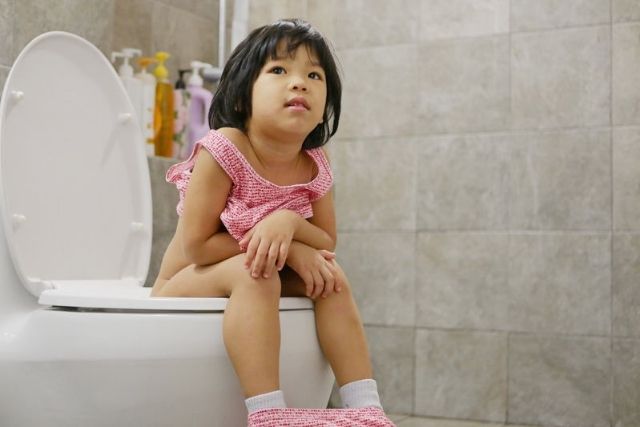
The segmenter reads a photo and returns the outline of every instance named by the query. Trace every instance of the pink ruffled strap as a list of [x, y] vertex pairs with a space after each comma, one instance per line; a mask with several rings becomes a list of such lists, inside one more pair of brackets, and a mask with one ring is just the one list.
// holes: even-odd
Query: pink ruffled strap
[[333, 174], [329, 163], [324, 153], [322, 148], [313, 149], [307, 150], [308, 155], [314, 160], [318, 168], [318, 174], [310, 184], [308, 188], [311, 193], [310, 200], [312, 203], [325, 195], [330, 189], [333, 183]]
[[276, 408], [257, 411], [249, 415], [248, 422], [248, 427], [395, 427], [395, 425], [389, 420], [381, 409], [374, 407], [368, 407], [366, 408], [332, 409], [320, 409]]
[[166, 173], [166, 181], [174, 183], [183, 178], [183, 174], [186, 172], [190, 173], [195, 164], [197, 154], [201, 146], [211, 153], [211, 154], [224, 170], [234, 183], [239, 179], [238, 173], [243, 171], [244, 167], [242, 160], [238, 158], [239, 153], [231, 141], [228, 140], [223, 134], [216, 130], [210, 130], [206, 135], [195, 143], [192, 151], [188, 159], [180, 163], [171, 166]]

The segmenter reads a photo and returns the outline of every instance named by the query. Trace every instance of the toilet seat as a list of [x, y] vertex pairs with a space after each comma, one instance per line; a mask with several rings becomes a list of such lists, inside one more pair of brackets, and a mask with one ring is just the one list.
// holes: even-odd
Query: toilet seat
[[[46, 290], [41, 294], [39, 300], [41, 304], [57, 306], [113, 310], [158, 311], [188, 311], [211, 312], [223, 312], [229, 298], [174, 298], [158, 297], [150, 298], [151, 287], [141, 287], [134, 281], [111, 281], [53, 281], [56, 289]], [[280, 299], [280, 311], [307, 309], [313, 309], [312, 300], [305, 298], [288, 297]]]
[[[152, 226], [151, 188], [143, 138], [132, 105], [120, 80], [110, 63], [96, 47], [80, 37], [64, 32], [48, 32], [32, 40], [19, 55], [9, 73], [0, 102], [0, 199], [7, 246], [17, 274], [23, 285], [42, 305], [112, 310], [223, 311], [227, 298], [149, 298], [150, 288], [144, 288], [151, 252]], [[281, 309], [312, 309], [312, 302], [304, 298], [286, 298], [281, 300]]]

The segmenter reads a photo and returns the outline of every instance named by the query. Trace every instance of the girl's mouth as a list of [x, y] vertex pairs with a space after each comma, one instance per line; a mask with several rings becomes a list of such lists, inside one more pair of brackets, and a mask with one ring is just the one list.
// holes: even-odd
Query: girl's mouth
[[306, 111], [310, 110], [310, 107], [306, 100], [302, 97], [296, 97], [286, 102], [285, 107], [290, 108], [297, 111]]

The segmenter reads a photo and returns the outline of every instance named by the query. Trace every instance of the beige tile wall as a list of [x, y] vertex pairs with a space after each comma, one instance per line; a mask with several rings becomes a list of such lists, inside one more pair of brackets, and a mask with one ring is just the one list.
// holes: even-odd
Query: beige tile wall
[[[282, 17], [306, 17], [333, 39], [345, 78], [343, 117], [338, 137], [330, 144], [336, 175], [336, 201], [340, 229], [339, 258], [350, 276], [364, 319], [383, 402], [388, 411], [445, 417], [571, 427], [640, 425], [640, 314], [640, 220], [640, 167], [640, 3], [634, 0], [584, 0], [574, 1], [479, 0], [475, 2], [430, 0], [252, 0], [251, 27]], [[14, 57], [32, 37], [45, 30], [60, 29], [78, 33], [106, 52], [126, 45], [173, 50], [172, 71], [195, 55], [214, 63], [216, 56], [217, 0], [51, 0], [0, 0], [0, 86], [4, 83]], [[154, 253], [150, 273], [151, 282], [174, 226], [177, 194], [161, 177], [170, 162], [153, 158], [150, 162], [154, 195]]]
[[144, 54], [151, 55], [158, 50], [168, 50], [172, 56], [167, 63], [173, 81], [177, 78], [176, 69], [188, 67], [190, 60], [197, 59], [217, 65], [218, 9], [218, 0], [0, 0], [0, 78], [2, 78], [2, 67], [10, 67], [17, 55], [30, 40], [44, 32], [54, 30], [68, 31], [82, 36], [97, 46], [105, 55], [110, 56], [111, 51], [127, 47], [141, 48]]
[[[14, 30], [15, 21], [13, 18], [15, 14], [14, 0], [0, 0], [0, 65], [8, 66], [12, 63]], [[4, 79], [0, 83], [4, 84]]]
[[252, 0], [252, 27], [293, 15], [310, 20], [333, 41], [344, 72], [343, 115], [337, 137], [330, 145], [336, 176], [336, 206], [340, 231], [338, 255], [353, 284], [366, 326], [376, 374], [386, 410], [430, 416], [565, 427], [640, 426], [640, 314], [640, 214], [640, 78], [640, 2], [633, 0], [475, 0]]

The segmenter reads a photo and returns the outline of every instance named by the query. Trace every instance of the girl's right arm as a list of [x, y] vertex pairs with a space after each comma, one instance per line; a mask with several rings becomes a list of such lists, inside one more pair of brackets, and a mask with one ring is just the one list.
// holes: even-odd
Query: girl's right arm
[[198, 265], [207, 265], [216, 263], [241, 253], [237, 241], [226, 232], [219, 232], [222, 228], [220, 215], [224, 208], [231, 186], [231, 179], [208, 151], [203, 148], [198, 152], [187, 191], [185, 195], [182, 218], [183, 225], [182, 244], [185, 255], [189, 262]]

